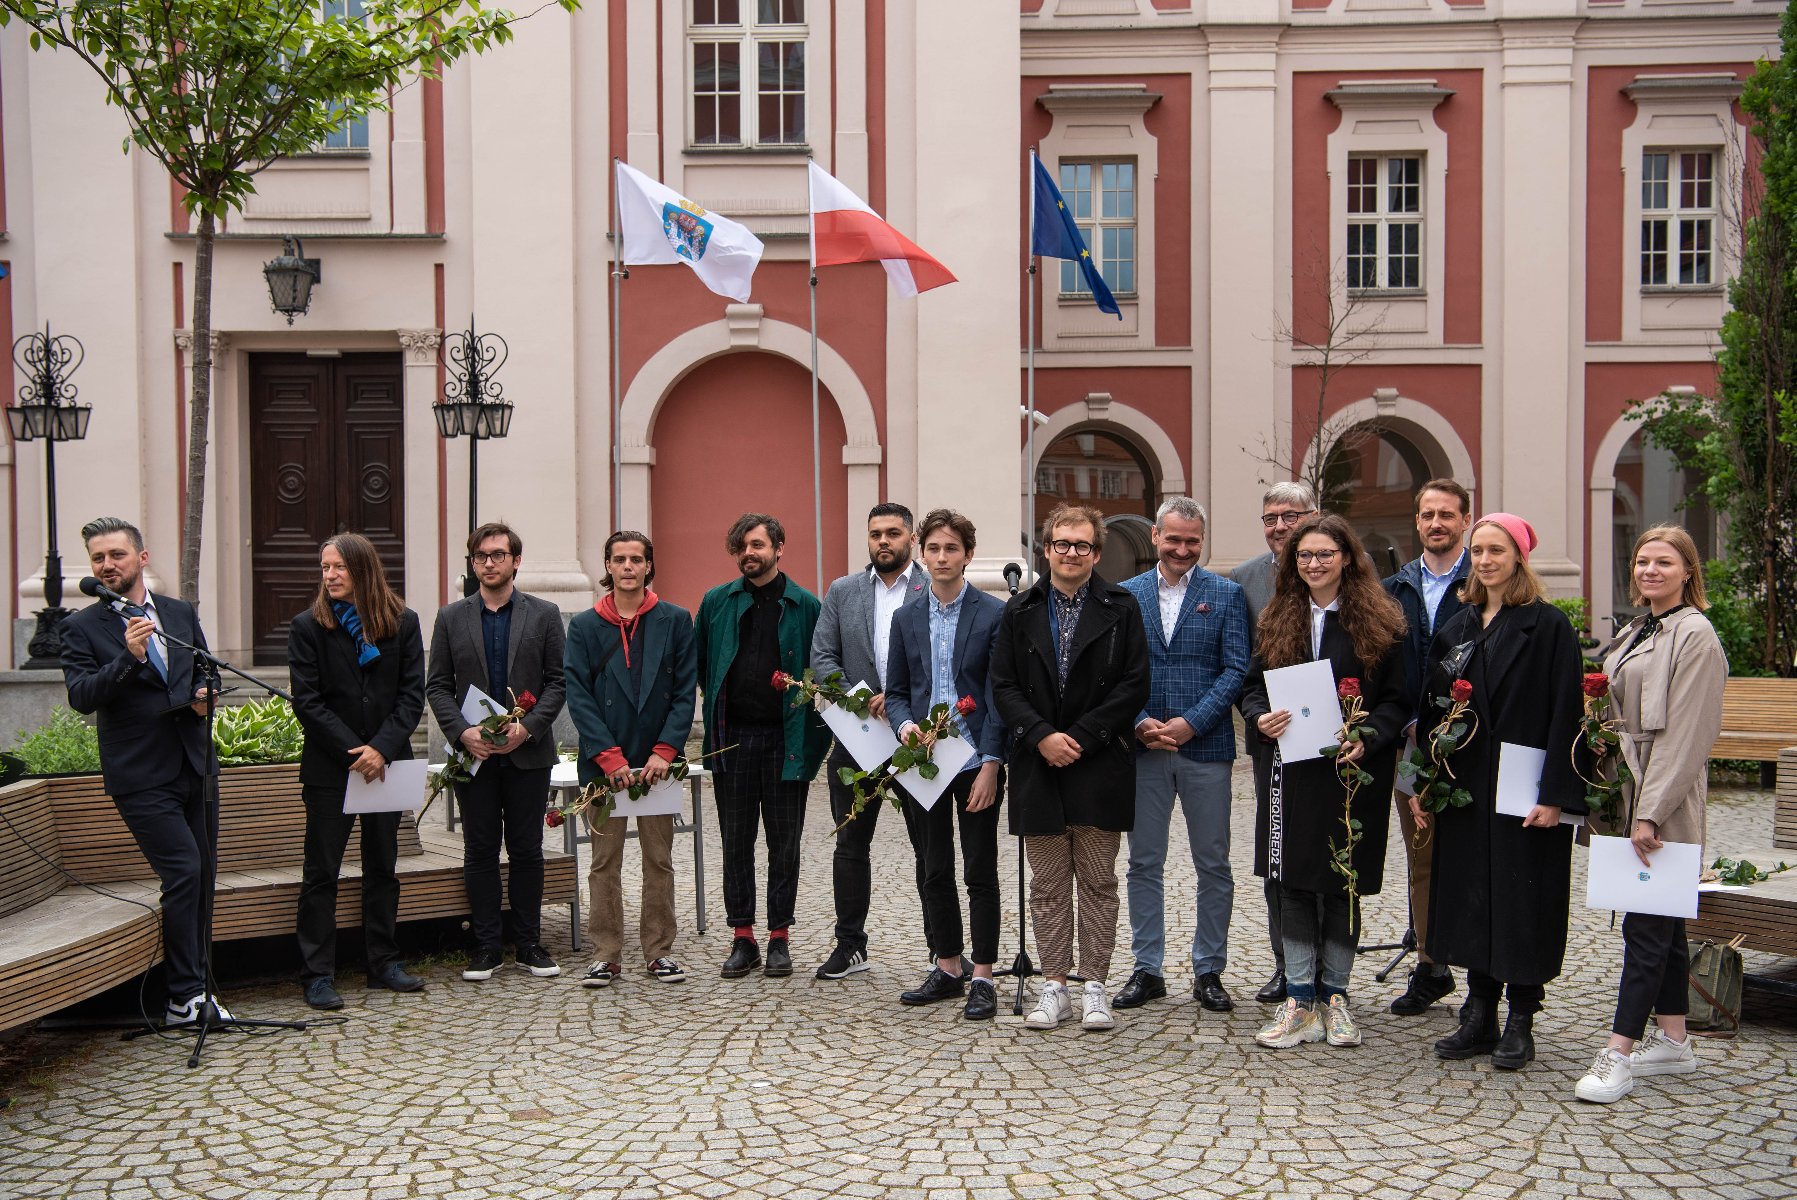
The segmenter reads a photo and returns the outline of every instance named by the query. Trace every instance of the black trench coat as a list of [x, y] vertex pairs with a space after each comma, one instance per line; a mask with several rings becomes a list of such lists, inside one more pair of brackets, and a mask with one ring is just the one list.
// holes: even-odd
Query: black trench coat
[[[1263, 749], [1253, 755], [1257, 801], [1254, 873], [1265, 878], [1271, 873], [1290, 888], [1329, 894], [1346, 894], [1346, 880], [1332, 868], [1331, 840], [1340, 845], [1347, 834], [1342, 824], [1343, 790], [1332, 759], [1322, 758], [1281, 765], [1282, 816], [1277, 871], [1272, 870], [1270, 790], [1275, 740], [1263, 738], [1254, 722], [1270, 710], [1264, 679], [1265, 666], [1257, 653], [1241, 702], [1250, 742], [1261, 742]], [[1338, 679], [1359, 678], [1369, 724], [1361, 766], [1374, 777], [1356, 793], [1352, 816], [1362, 823], [1362, 836], [1353, 858], [1357, 894], [1367, 896], [1381, 891], [1397, 754], [1414, 702], [1408, 691], [1401, 644], [1394, 645], [1371, 671], [1355, 655], [1351, 638], [1339, 625], [1337, 612], [1326, 614], [1321, 646]]]
[[1585, 814], [1584, 786], [1572, 768], [1571, 752], [1582, 710], [1582, 659], [1568, 619], [1544, 600], [1532, 604], [1505, 608], [1483, 630], [1478, 610], [1463, 610], [1438, 629], [1425, 660], [1425, 689], [1419, 738], [1443, 713], [1434, 700], [1447, 694], [1455, 675], [1448, 670], [1456, 647], [1472, 647], [1457, 675], [1473, 683], [1471, 709], [1480, 722], [1475, 733], [1448, 761], [1460, 784], [1472, 794], [1472, 804], [1433, 816], [1433, 866], [1427, 948], [1434, 961], [1480, 971], [1504, 983], [1545, 984], [1562, 970], [1568, 927], [1572, 825], [1551, 829], [1525, 828], [1520, 818], [1495, 812], [1499, 746], [1505, 742], [1546, 749], [1539, 803], [1559, 806], [1564, 813]]
[[[1134, 725], [1149, 697], [1150, 675], [1144, 622], [1133, 595], [1095, 574], [1080, 617], [1065, 686], [1060, 685], [1048, 617], [1048, 577], [1008, 601], [995, 638], [990, 673], [995, 705], [1006, 723], [1009, 740], [1009, 831], [1026, 836], [1060, 834], [1071, 824], [1124, 833], [1132, 829], [1135, 804]], [[1036, 748], [1045, 736], [1057, 731], [1069, 733], [1080, 746], [1082, 757], [1064, 768], [1050, 767]]]

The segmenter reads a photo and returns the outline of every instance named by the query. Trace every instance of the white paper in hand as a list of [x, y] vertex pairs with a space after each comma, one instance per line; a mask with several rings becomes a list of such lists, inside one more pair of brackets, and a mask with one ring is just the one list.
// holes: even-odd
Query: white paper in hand
[[[1407, 778], [1400, 772], [1395, 776], [1394, 785], [1395, 792], [1400, 796], [1409, 797], [1414, 795], [1416, 786], [1414, 777]], [[1398, 757], [1399, 764], [1407, 760], [1417, 745], [1416, 735], [1412, 733], [1408, 738]]]
[[424, 800], [428, 762], [422, 758], [387, 763], [383, 779], [370, 783], [353, 770], [349, 775], [343, 811], [346, 815], [365, 812], [395, 812], [414, 811], [420, 808]]
[[[1546, 750], [1503, 741], [1500, 749], [1495, 808], [1497, 812], [1523, 819], [1539, 803], [1540, 787], [1546, 760]], [[1583, 816], [1563, 813], [1560, 820], [1561, 825], [1580, 825], [1585, 822]]]
[[613, 817], [638, 817], [656, 815], [672, 815], [682, 818], [685, 814], [686, 787], [683, 781], [668, 777], [653, 786], [641, 798], [633, 800], [626, 794], [618, 794], [612, 814]]
[[1700, 844], [1668, 842], [1650, 855], [1650, 866], [1643, 866], [1629, 838], [1592, 835], [1588, 868], [1587, 907], [1599, 909], [1693, 919], [1698, 915], [1698, 880], [1702, 868]]
[[[472, 726], [492, 716], [508, 713], [511, 709], [502, 705], [476, 686], [471, 684], [461, 706], [462, 718]], [[469, 755], [469, 777], [477, 775], [484, 760], [476, 759]]]
[[1327, 659], [1266, 671], [1264, 678], [1271, 711], [1289, 710], [1292, 718], [1278, 740], [1282, 762], [1289, 764], [1321, 758], [1325, 747], [1334, 745], [1343, 722], [1332, 665]]
[[[885, 762], [897, 748], [899, 743], [884, 719], [870, 716], [863, 719], [833, 704], [825, 704], [821, 716], [839, 744], [845, 749], [863, 771], [871, 771]], [[851, 693], [873, 689], [863, 681], [846, 690]]]
[[940, 768], [934, 780], [924, 779], [915, 768], [897, 775], [898, 781], [926, 811], [930, 810], [953, 782], [957, 775], [969, 765], [978, 752], [959, 735], [939, 739], [932, 748], [931, 762]]

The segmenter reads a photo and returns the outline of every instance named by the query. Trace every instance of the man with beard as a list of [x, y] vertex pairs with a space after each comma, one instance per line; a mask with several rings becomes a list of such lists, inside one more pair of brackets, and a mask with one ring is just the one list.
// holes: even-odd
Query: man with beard
[[[1415, 523], [1423, 554], [1383, 581], [1383, 586], [1402, 606], [1410, 626], [1402, 647], [1407, 696], [1419, 707], [1418, 716], [1432, 721], [1437, 714], [1421, 714], [1424, 658], [1435, 630], [1464, 607], [1457, 592], [1469, 573], [1469, 559], [1464, 543], [1471, 524], [1469, 492], [1452, 479], [1433, 479], [1423, 485], [1415, 499]], [[1407, 796], [1396, 794], [1395, 799], [1408, 860], [1410, 916], [1418, 947], [1418, 965], [1412, 970], [1406, 991], [1392, 1001], [1389, 1011], [1398, 1015], [1419, 1015], [1456, 988], [1448, 966], [1433, 962], [1425, 950], [1431, 880], [1432, 846], [1416, 849], [1417, 832]], [[1416, 718], [1412, 719], [1410, 732], [1415, 733]]]
[[696, 623], [706, 753], [729, 749], [712, 760], [724, 863], [723, 884], [727, 918], [735, 934], [731, 953], [719, 972], [726, 979], [746, 976], [763, 961], [754, 930], [756, 901], [754, 863], [758, 821], [768, 840], [768, 948], [763, 974], [769, 977], [789, 976], [792, 968], [787, 933], [794, 917], [806, 788], [817, 770], [828, 743], [828, 729], [810, 705], [794, 704], [774, 676], [803, 674], [821, 608], [818, 598], [790, 580], [779, 570], [785, 530], [776, 517], [752, 512], [740, 516], [727, 534], [726, 547], [736, 560], [740, 578], [712, 589], [702, 599]]
[[[844, 688], [865, 682], [875, 690], [868, 715], [884, 721], [889, 634], [894, 615], [905, 602], [922, 595], [927, 579], [913, 562], [913, 515], [905, 505], [882, 502], [868, 512], [868, 568], [835, 580], [826, 592], [811, 645], [811, 665], [819, 679], [841, 671]], [[868, 969], [865, 923], [870, 903], [871, 879], [870, 848], [881, 805], [870, 805], [836, 835], [832, 862], [835, 918], [835, 950], [815, 972], [818, 979], [840, 979]], [[832, 750], [825, 767], [833, 821], [840, 824], [849, 816], [854, 790], [840, 782], [839, 768], [860, 766], [839, 743]], [[920, 844], [907, 807], [907, 827], [914, 849]]]
[[63, 671], [71, 708], [97, 716], [103, 784], [161, 884], [162, 932], [168, 992], [167, 1025], [195, 1024], [209, 1002], [222, 1019], [230, 1016], [208, 992], [202, 949], [208, 932], [218, 808], [206, 800], [207, 780], [218, 772], [203, 720], [209, 697], [196, 676], [194, 652], [167, 640], [167, 635], [203, 648], [207, 644], [192, 606], [179, 599], [148, 593], [142, 573], [149, 560], [139, 529], [118, 518], [100, 518], [81, 529], [94, 576], [127, 601], [122, 605], [100, 602], [72, 614], [60, 625]]

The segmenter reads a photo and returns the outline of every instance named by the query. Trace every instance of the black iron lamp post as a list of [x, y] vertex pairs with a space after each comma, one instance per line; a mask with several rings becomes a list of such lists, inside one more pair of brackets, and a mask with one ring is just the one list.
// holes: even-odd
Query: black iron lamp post
[[[508, 345], [497, 333], [477, 334], [472, 313], [467, 332], [446, 335], [439, 355], [447, 373], [443, 400], [432, 405], [439, 432], [446, 440], [465, 435], [469, 440], [469, 477], [468, 528], [471, 532], [478, 523], [478, 445], [481, 440], [508, 436], [514, 405], [503, 397], [503, 386], [492, 379], [508, 358]], [[479, 588], [471, 557], [465, 559], [464, 595], [471, 595]]]
[[85, 439], [92, 405], [76, 403], [77, 388], [68, 380], [84, 359], [84, 347], [70, 335], [52, 335], [48, 323], [43, 334], [30, 333], [15, 341], [13, 359], [25, 383], [18, 392], [18, 401], [5, 410], [11, 434], [16, 443], [43, 440], [45, 456], [47, 535], [44, 581], [44, 608], [39, 611], [24, 669], [61, 669], [59, 625], [69, 611], [62, 607], [62, 572], [57, 540], [56, 480], [54, 447], [57, 442]]
[[283, 237], [283, 252], [263, 267], [274, 312], [285, 316], [290, 327], [297, 315], [303, 315], [308, 311], [313, 287], [321, 281], [321, 264], [319, 258], [305, 258], [299, 238]]

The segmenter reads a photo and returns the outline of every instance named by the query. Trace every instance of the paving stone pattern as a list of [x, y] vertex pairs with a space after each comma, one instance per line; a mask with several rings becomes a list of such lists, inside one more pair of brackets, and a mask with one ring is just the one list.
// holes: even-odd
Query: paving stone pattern
[[[1190, 964], [1170, 952], [1169, 1000], [1120, 1014], [1114, 1033], [1030, 1032], [1010, 1012], [1010, 987], [996, 1023], [968, 1023], [949, 1005], [907, 1010], [895, 999], [924, 969], [909, 849], [893, 813], [880, 821], [871, 934], [874, 969], [838, 983], [813, 980], [831, 930], [830, 841], [821, 784], [813, 790], [791, 979], [722, 981], [715, 970], [727, 952], [715, 839], [707, 853], [715, 923], [704, 938], [691, 932], [690, 841], [677, 847], [687, 984], [662, 985], [645, 976], [633, 944], [626, 978], [605, 991], [577, 986], [585, 961], [569, 951], [566, 908], [549, 913], [545, 936], [567, 973], [544, 982], [510, 966], [486, 983], [464, 983], [453, 964], [432, 968], [425, 996], [364, 992], [346, 971], [347, 1023], [299, 1035], [217, 1038], [197, 1071], [185, 1068], [185, 1045], [95, 1038], [90, 1056], [0, 1118], [0, 1195], [8, 1197], [345, 1197], [853, 1197], [934, 1200], [1077, 1196], [1154, 1197], [1787, 1197], [1797, 1193], [1797, 1057], [1788, 1016], [1750, 1027], [1736, 1042], [1703, 1042], [1699, 1074], [1639, 1082], [1635, 1095], [1607, 1108], [1577, 1103], [1571, 1089], [1605, 1039], [1622, 946], [1606, 915], [1574, 907], [1566, 974], [1551, 987], [1537, 1029], [1540, 1060], [1519, 1075], [1434, 1059], [1428, 1044], [1454, 1024], [1449, 1006], [1409, 1019], [1384, 1011], [1404, 980], [1372, 981], [1383, 955], [1362, 957], [1352, 983], [1364, 1046], [1264, 1051], [1251, 1038], [1270, 1013], [1250, 998], [1271, 969], [1258, 881], [1249, 873], [1253, 812], [1247, 773], [1238, 769], [1233, 830], [1237, 882], [1228, 983], [1239, 1004], [1228, 1016], [1203, 1012], [1191, 998]], [[1719, 842], [1770, 844], [1770, 795], [1741, 791], [1715, 797], [1711, 833]], [[1367, 903], [1366, 938], [1396, 941], [1405, 924], [1395, 823], [1388, 891]], [[262, 987], [228, 995], [239, 1016], [306, 1016], [296, 987]], [[1168, 876], [1170, 950], [1190, 944], [1192, 867], [1175, 859]], [[1000, 959], [1015, 954], [1015, 843], [1007, 841], [1002, 862], [1009, 924]], [[1122, 929], [1114, 990], [1128, 970]], [[1583, 896], [1582, 851], [1573, 893]]]

